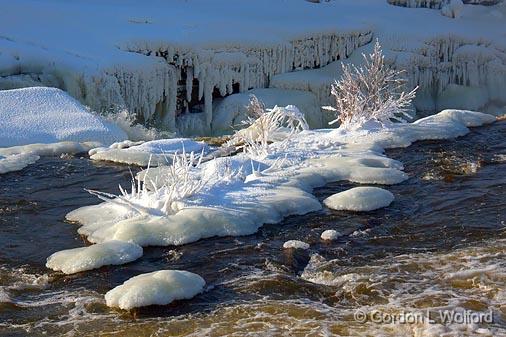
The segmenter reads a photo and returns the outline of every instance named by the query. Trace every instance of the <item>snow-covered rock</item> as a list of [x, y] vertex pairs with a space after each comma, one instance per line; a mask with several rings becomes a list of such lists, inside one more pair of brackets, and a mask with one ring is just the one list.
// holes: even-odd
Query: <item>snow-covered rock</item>
[[391, 204], [394, 199], [394, 195], [389, 191], [376, 187], [357, 187], [333, 195], [327, 198], [323, 201], [326, 206], [332, 209], [337, 210], [364, 211], [370, 211], [385, 207]]
[[61, 271], [66, 274], [71, 274], [79, 272], [99, 268], [108, 265], [119, 265], [134, 261], [142, 256], [144, 250], [140, 246], [134, 243], [114, 240], [85, 247], [59, 251], [51, 255], [47, 260], [46, 267], [57, 271]]
[[309, 249], [310, 245], [309, 244], [299, 240], [288, 240], [283, 244], [283, 248], [286, 249], [300, 249], [305, 250]]
[[131, 278], [122, 284], [107, 292], [105, 295], [106, 304], [111, 307], [117, 307], [121, 309], [128, 310], [134, 308], [152, 305], [166, 305], [176, 300], [189, 299], [202, 292], [205, 285], [204, 279], [198, 275], [187, 271], [171, 270], [162, 270], [139, 275]]
[[331, 241], [335, 240], [343, 234], [335, 230], [325, 230], [321, 235], [321, 239], [327, 241]]

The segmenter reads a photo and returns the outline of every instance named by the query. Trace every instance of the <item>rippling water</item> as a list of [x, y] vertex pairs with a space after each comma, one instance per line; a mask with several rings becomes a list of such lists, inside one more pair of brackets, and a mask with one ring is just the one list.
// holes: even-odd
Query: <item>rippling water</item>
[[[396, 200], [388, 208], [368, 213], [343, 212], [327, 210], [288, 218], [278, 225], [265, 225], [256, 235], [208, 239], [180, 247], [149, 247], [138, 261], [122, 266], [113, 266], [69, 276], [49, 271], [44, 267], [46, 257], [58, 250], [82, 246], [87, 243], [76, 232], [76, 225], [64, 222], [64, 214], [80, 206], [98, 203], [83, 188], [116, 192], [118, 183], [125, 184], [131, 179], [128, 167], [92, 162], [85, 158], [54, 158], [44, 159], [22, 171], [0, 176], [0, 335], [16, 336], [37, 335], [171, 336], [176, 335], [214, 336], [275, 335], [299, 336], [354, 335], [415, 335], [506, 335], [506, 176], [506, 121], [491, 126], [474, 129], [472, 133], [455, 141], [419, 142], [406, 149], [389, 150], [388, 155], [403, 162], [411, 178], [402, 184], [385, 187], [395, 194]], [[206, 292], [191, 300], [164, 306], [144, 308], [128, 314], [105, 307], [103, 294], [132, 276], [157, 269], [185, 269], [200, 274], [209, 283]], [[494, 323], [484, 326], [436, 324], [397, 324], [359, 323], [353, 318], [356, 310], [398, 313], [404, 310], [435, 310], [461, 308], [477, 311], [493, 310]], [[312, 244], [308, 252], [283, 252], [282, 243], [290, 239], [300, 239]], [[338, 181], [314, 192], [321, 199], [355, 185]], [[333, 243], [323, 243], [318, 237], [325, 229], [336, 229], [345, 235]]]

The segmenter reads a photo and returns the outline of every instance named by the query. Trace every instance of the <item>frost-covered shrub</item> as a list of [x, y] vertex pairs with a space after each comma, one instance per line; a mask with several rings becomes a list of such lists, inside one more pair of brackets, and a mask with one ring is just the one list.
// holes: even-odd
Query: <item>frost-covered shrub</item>
[[132, 176], [131, 192], [128, 192], [119, 185], [121, 195], [117, 195], [91, 190], [87, 191], [106, 202], [124, 207], [137, 214], [158, 215], [166, 215], [171, 214], [177, 211], [177, 207], [176, 202], [183, 201], [202, 190], [206, 183], [194, 170], [200, 165], [203, 155], [196, 155], [192, 151], [189, 155], [184, 151], [181, 153], [176, 152], [172, 157], [172, 164], [168, 166], [163, 166], [156, 176], [155, 181], [151, 180], [149, 173], [150, 168], [149, 164], [143, 180], [139, 177], [136, 182]]
[[267, 155], [269, 143], [282, 140], [286, 140], [294, 134], [309, 128], [304, 116], [297, 107], [290, 105], [283, 107], [276, 106], [272, 109], [267, 109], [264, 104], [256, 96], [252, 95], [248, 107], [248, 116], [246, 120], [241, 123], [247, 127], [236, 132], [227, 145], [231, 145], [242, 144], [243, 151], [249, 154], [253, 157], [262, 157]]
[[332, 85], [331, 93], [334, 97], [336, 102], [336, 108], [328, 107], [323, 108], [335, 111], [337, 118], [329, 124], [339, 122], [342, 128], [352, 128], [359, 127], [370, 121], [376, 121], [384, 124], [393, 120], [405, 122], [405, 118], [411, 118], [409, 112], [411, 103], [415, 96], [417, 88], [407, 93], [403, 90], [408, 80], [402, 77], [403, 72], [388, 67], [385, 63], [380, 44], [376, 42], [372, 54], [364, 56], [364, 64], [359, 67], [352, 65], [342, 65], [343, 74], [341, 79]]

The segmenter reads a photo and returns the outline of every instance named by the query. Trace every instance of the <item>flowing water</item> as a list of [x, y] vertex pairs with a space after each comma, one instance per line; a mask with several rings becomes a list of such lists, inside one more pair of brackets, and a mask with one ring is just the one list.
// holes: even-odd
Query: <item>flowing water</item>
[[[122, 266], [112, 266], [68, 276], [49, 271], [44, 266], [46, 257], [56, 251], [88, 244], [76, 233], [77, 227], [64, 221], [65, 213], [82, 206], [99, 202], [82, 188], [116, 192], [118, 184], [128, 185], [131, 176], [128, 167], [92, 162], [85, 158], [68, 157], [43, 159], [22, 171], [0, 176], [0, 335], [11, 336], [39, 335], [96, 336], [222, 336], [266, 336], [386, 335], [415, 336], [506, 335], [506, 176], [506, 121], [475, 129], [468, 135], [455, 140], [417, 143], [406, 149], [389, 150], [388, 155], [403, 162], [410, 179], [399, 185], [385, 187], [395, 194], [396, 200], [388, 208], [368, 213], [341, 212], [328, 210], [287, 218], [282, 223], [264, 226], [257, 234], [243, 237], [212, 238], [179, 247], [149, 247], [138, 261]], [[105, 307], [103, 294], [133, 276], [158, 269], [184, 269], [200, 274], [208, 284], [205, 292], [191, 300], [140, 309], [134, 312], [122, 312]], [[354, 316], [358, 308], [368, 315], [374, 310], [391, 315], [407, 311], [435, 311], [456, 308], [485, 312], [492, 310], [493, 324], [448, 324], [437, 319], [435, 323], [393, 324], [357, 321]], [[338, 182], [314, 191], [319, 200], [355, 185], [346, 182]], [[284, 251], [281, 244], [290, 239], [299, 239], [312, 244], [308, 251]], [[345, 234], [332, 244], [323, 242], [318, 238], [325, 229], [335, 229]]]

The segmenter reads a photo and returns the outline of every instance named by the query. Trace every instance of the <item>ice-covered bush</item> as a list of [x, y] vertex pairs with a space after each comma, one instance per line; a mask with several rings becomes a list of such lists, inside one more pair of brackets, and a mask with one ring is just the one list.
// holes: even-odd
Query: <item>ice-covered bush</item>
[[404, 90], [407, 80], [402, 76], [404, 72], [393, 69], [386, 65], [380, 44], [376, 42], [373, 52], [369, 55], [363, 55], [364, 61], [363, 66], [347, 65], [343, 64], [342, 69], [343, 74], [341, 79], [332, 85], [331, 93], [334, 97], [336, 102], [336, 108], [330, 107], [325, 108], [336, 112], [337, 118], [329, 124], [339, 122], [341, 128], [354, 128], [359, 127], [370, 121], [376, 121], [383, 124], [395, 120], [402, 122], [411, 117], [409, 113], [411, 103], [415, 96], [416, 89], [406, 93]]
[[200, 165], [202, 158], [202, 154], [196, 155], [192, 151], [189, 155], [184, 151], [181, 153], [176, 152], [172, 157], [172, 163], [168, 166], [163, 166], [155, 176], [155, 181], [150, 179], [149, 170], [149, 165], [143, 180], [138, 177], [137, 181], [132, 177], [131, 193], [119, 186], [121, 195], [116, 195], [92, 190], [88, 190], [88, 192], [109, 203], [124, 207], [137, 214], [166, 215], [171, 214], [177, 211], [176, 202], [181, 201], [199, 192], [205, 185], [205, 181], [194, 171]]
[[236, 132], [228, 143], [228, 145], [242, 144], [243, 151], [249, 154], [253, 157], [262, 157], [268, 154], [268, 147], [271, 142], [284, 140], [296, 133], [309, 128], [304, 116], [297, 107], [290, 105], [283, 107], [276, 106], [272, 109], [267, 109], [263, 103], [256, 96], [252, 95], [248, 107], [248, 118], [242, 123], [247, 127]]

